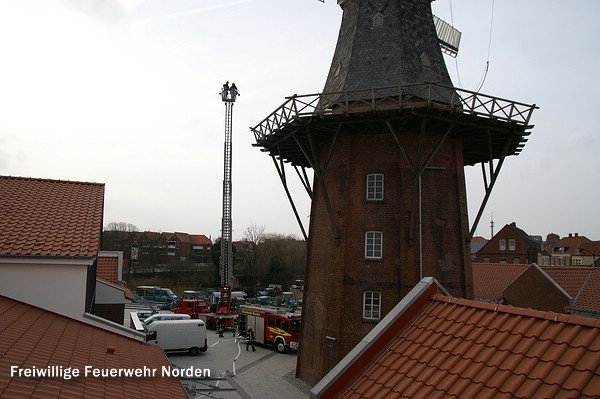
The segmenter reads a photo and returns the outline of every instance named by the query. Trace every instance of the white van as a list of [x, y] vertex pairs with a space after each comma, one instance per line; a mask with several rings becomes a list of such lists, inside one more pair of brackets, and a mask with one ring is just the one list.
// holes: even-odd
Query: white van
[[191, 318], [190, 315], [186, 314], [163, 313], [156, 313], [146, 318], [143, 322], [143, 324], [147, 326], [153, 322], [163, 320], [188, 320]]
[[186, 320], [157, 320], [145, 326], [146, 338], [147, 343], [159, 345], [165, 352], [172, 351], [188, 351], [190, 355], [198, 355], [199, 351], [205, 352], [207, 349], [207, 340], [206, 329], [204, 321], [197, 319], [190, 319]]

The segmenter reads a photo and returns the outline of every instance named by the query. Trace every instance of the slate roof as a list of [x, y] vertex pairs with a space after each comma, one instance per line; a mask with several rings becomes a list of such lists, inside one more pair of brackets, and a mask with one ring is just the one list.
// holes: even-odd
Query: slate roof
[[42, 256], [65, 257], [92, 257], [97, 255], [99, 250], [102, 230], [104, 193], [104, 184], [5, 176], [0, 176], [0, 256]]
[[[3, 399], [32, 397], [49, 398], [57, 397], [66, 398], [140, 398], [145, 397], [188, 398], [178, 379], [159, 376], [162, 366], [169, 366], [169, 362], [160, 347], [146, 344], [31, 305], [0, 296], [0, 395]], [[110, 378], [81, 377], [68, 380], [60, 378], [42, 378], [10, 377], [10, 366], [45, 368], [49, 366], [77, 367], [82, 373], [86, 364], [98, 368], [157, 368], [158, 372], [155, 378]], [[114, 353], [110, 353], [109, 347], [115, 348]]]
[[488, 241], [488, 240], [483, 237], [479, 236], [474, 236], [476, 237], [473, 237], [470, 244], [471, 252], [473, 254], [475, 254], [481, 250], [485, 245]]
[[311, 390], [311, 397], [330, 398], [435, 398], [600, 398], [600, 320], [449, 297], [440, 293], [442, 289], [433, 278], [425, 278], [327, 375]]
[[341, 3], [343, 12], [339, 36], [329, 72], [323, 92], [335, 92], [421, 82], [438, 82], [452, 86], [440, 48], [434, 24], [429, 0], [393, 1], [375, 6], [368, 2], [356, 0], [348, 0]]

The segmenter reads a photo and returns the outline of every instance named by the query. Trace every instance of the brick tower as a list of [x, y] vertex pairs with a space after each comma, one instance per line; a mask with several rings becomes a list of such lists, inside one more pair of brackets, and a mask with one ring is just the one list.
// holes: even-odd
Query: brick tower
[[[308, 240], [300, 352], [298, 358], [297, 375], [313, 385], [359, 342], [373, 327], [424, 276], [434, 276], [454, 296], [472, 298], [473, 292], [469, 243], [505, 157], [518, 154], [527, 139], [532, 106], [454, 88], [447, 72], [437, 37], [429, 0], [337, 0], [343, 11], [339, 37], [323, 93], [315, 95], [293, 96], [253, 129], [258, 147], [272, 156], [297, 218], [301, 222], [287, 187], [286, 166], [294, 168], [312, 199], [309, 229]], [[464, 172], [464, 165], [489, 165], [483, 169], [486, 194], [473, 228], [469, 229]], [[311, 182], [306, 171], [313, 169], [314, 178]]]

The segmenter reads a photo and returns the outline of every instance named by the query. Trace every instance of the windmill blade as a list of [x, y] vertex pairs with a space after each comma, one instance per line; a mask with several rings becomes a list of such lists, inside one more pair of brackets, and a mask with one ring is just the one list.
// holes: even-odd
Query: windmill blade
[[441, 48], [443, 52], [453, 57], [456, 57], [459, 49], [460, 42], [461, 36], [461, 32], [456, 29], [451, 25], [434, 15], [433, 18], [436, 31]]

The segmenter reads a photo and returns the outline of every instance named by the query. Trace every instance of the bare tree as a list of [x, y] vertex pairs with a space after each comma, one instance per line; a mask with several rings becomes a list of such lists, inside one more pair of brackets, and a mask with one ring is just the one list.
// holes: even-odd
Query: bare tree
[[258, 254], [258, 245], [264, 242], [265, 238], [265, 225], [258, 225], [251, 221], [250, 225], [245, 229], [243, 239], [248, 242], [252, 243], [251, 248], [251, 256], [248, 273], [247, 277], [245, 282], [250, 284], [255, 285], [258, 278], [257, 274], [257, 270], [256, 266]]
[[103, 229], [106, 231], [132, 232], [136, 232], [140, 230], [136, 226], [130, 223], [122, 222], [111, 222], [107, 224], [107, 226]]
[[263, 225], [258, 225], [251, 221], [251, 223], [246, 229], [243, 236], [244, 240], [254, 243], [256, 245], [260, 244], [264, 242], [265, 236], [264, 232], [266, 227]]

